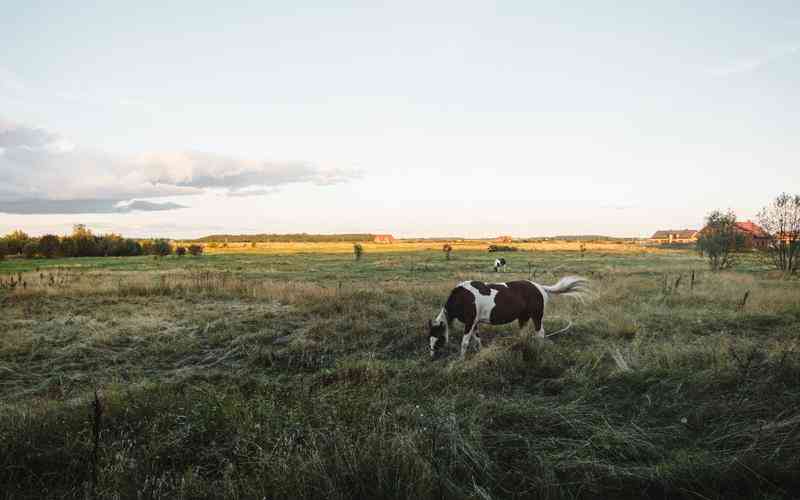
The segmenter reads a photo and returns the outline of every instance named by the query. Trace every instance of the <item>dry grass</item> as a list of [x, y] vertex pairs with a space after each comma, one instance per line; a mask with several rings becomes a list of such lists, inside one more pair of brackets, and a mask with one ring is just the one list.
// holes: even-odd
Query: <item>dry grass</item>
[[[227, 243], [225, 248], [222, 243], [204, 244], [205, 252], [212, 254], [274, 254], [319, 253], [337, 254], [342, 253], [352, 253], [353, 249], [351, 242], [310, 243], [302, 242], [271, 242], [269, 243], [257, 243], [254, 248], [251, 243]], [[667, 254], [679, 251], [647, 246], [638, 243], [624, 242], [589, 241], [585, 242], [560, 240], [548, 240], [537, 242], [515, 242], [508, 245], [516, 247], [521, 251], [552, 252], [579, 252], [582, 243], [587, 251], [620, 254]], [[443, 241], [407, 241], [399, 240], [393, 244], [362, 243], [366, 254], [377, 253], [412, 252], [429, 251], [442, 252]], [[449, 241], [453, 248], [453, 252], [486, 250], [488, 246], [496, 243], [489, 240], [468, 240], [464, 241]]]
[[[92, 438], [87, 413], [95, 388], [102, 386], [107, 410], [99, 455], [98, 496], [122, 498], [601, 498], [785, 498], [796, 492], [800, 450], [800, 310], [798, 282], [774, 278], [756, 269], [743, 273], [700, 273], [703, 263], [690, 254], [549, 253], [510, 256], [512, 273], [488, 273], [486, 253], [465, 251], [446, 262], [440, 252], [368, 254], [357, 264], [348, 254], [212, 255], [198, 259], [85, 260], [75, 267], [22, 272], [27, 287], [3, 291], [0, 330], [0, 498], [83, 497]], [[525, 278], [528, 258], [535, 260], [541, 282], [551, 283], [564, 273], [591, 275], [595, 294], [584, 304], [563, 298], [552, 301], [544, 321], [549, 332], [575, 321], [571, 333], [540, 342], [513, 325], [483, 328], [484, 349], [459, 361], [457, 331], [443, 359], [432, 363], [427, 353], [424, 326], [458, 280], [478, 277], [493, 280]], [[736, 307], [747, 289], [752, 293], [743, 311]], [[698, 283], [690, 291], [687, 275], [695, 269]]]

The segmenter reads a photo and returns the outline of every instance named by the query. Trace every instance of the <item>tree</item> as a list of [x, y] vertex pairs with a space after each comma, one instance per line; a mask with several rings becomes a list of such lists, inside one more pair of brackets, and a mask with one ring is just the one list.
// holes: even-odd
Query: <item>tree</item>
[[187, 249], [186, 248], [182, 246], [178, 246], [175, 250], [175, 252], [178, 257], [182, 257], [187, 253]]
[[38, 250], [38, 245], [34, 240], [29, 240], [22, 249], [22, 253], [25, 258], [28, 259], [34, 258]]
[[60, 252], [61, 248], [61, 244], [59, 239], [56, 235], [48, 234], [43, 236], [39, 240], [38, 249], [38, 253], [44, 257], [49, 259], [53, 257]]
[[736, 229], [736, 215], [731, 211], [724, 213], [716, 209], [706, 217], [706, 225], [701, 231], [697, 241], [697, 249], [704, 255], [708, 257], [711, 269], [715, 271], [732, 267], [736, 261], [736, 254], [744, 248], [745, 242], [745, 236]]
[[14, 255], [22, 253], [24, 247], [30, 240], [29, 235], [24, 232], [20, 230], [16, 230], [6, 236], [5, 238], [8, 249], [8, 255]]
[[364, 252], [363, 247], [360, 243], [354, 243], [353, 248], [355, 259], [356, 261], [360, 260]]
[[152, 247], [152, 251], [153, 255], [158, 255], [164, 257], [172, 253], [172, 244], [167, 240], [159, 238], [160, 239], [153, 240]]
[[442, 249], [446, 256], [446, 260], [450, 260], [450, 255], [453, 249], [451, 245], [449, 243], [445, 243], [442, 248]]
[[0, 238], [0, 261], [4, 259], [7, 254], [9, 253], [8, 246], [4, 238]]
[[97, 238], [93, 235], [92, 231], [82, 224], [77, 224], [73, 226], [73, 231], [71, 238], [74, 245], [74, 256], [78, 257], [95, 256], [100, 255], [100, 247]]
[[126, 256], [135, 256], [142, 255], [143, 251], [142, 246], [138, 241], [131, 239], [127, 238], [123, 240], [123, 252], [119, 255]]
[[800, 267], [800, 195], [790, 195], [786, 193], [782, 193], [758, 214], [759, 223], [770, 236], [769, 244], [766, 250], [776, 268], [787, 273], [795, 273]]
[[188, 247], [188, 252], [193, 256], [198, 256], [202, 254], [203, 252], [203, 248], [201, 245], [193, 244]]

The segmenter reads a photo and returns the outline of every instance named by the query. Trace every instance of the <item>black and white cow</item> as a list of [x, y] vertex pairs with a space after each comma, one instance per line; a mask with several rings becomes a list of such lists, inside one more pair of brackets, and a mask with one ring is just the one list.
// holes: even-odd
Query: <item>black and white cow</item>
[[549, 298], [554, 295], [572, 296], [581, 299], [588, 290], [588, 280], [574, 276], [568, 276], [559, 280], [555, 285], [547, 286], [524, 280], [504, 283], [488, 284], [478, 281], [465, 281], [456, 286], [451, 292], [446, 303], [436, 318], [429, 322], [429, 338], [431, 357], [435, 357], [436, 353], [445, 343], [449, 342], [449, 331], [455, 318], [464, 324], [464, 334], [461, 345], [462, 358], [474, 336], [479, 350], [482, 346], [478, 331], [478, 325], [482, 323], [495, 325], [506, 324], [517, 320], [521, 329], [525, 327], [528, 321], [532, 319], [537, 336], [544, 337], [543, 318], [544, 310]]
[[498, 270], [505, 270], [506, 262], [505, 258], [500, 257], [495, 260], [494, 265], [494, 271], [498, 273]]

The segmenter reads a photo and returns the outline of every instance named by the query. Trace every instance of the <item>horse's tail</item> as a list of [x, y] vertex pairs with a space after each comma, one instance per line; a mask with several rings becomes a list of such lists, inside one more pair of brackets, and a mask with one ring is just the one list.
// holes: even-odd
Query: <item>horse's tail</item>
[[562, 295], [575, 297], [581, 302], [590, 291], [588, 285], [588, 279], [577, 276], [567, 276], [560, 279], [555, 285], [541, 287], [550, 295]]

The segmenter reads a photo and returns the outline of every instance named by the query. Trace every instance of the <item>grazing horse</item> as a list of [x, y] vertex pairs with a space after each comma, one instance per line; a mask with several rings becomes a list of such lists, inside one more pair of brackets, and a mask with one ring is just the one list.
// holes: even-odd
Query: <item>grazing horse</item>
[[506, 262], [505, 258], [500, 257], [495, 260], [494, 264], [494, 268], [495, 272], [498, 272], [498, 270], [505, 270]]
[[505, 324], [518, 320], [521, 329], [532, 319], [538, 337], [544, 337], [543, 317], [545, 306], [550, 296], [557, 295], [571, 296], [581, 299], [588, 290], [588, 280], [574, 276], [567, 276], [559, 280], [555, 285], [547, 286], [524, 280], [493, 284], [488, 284], [478, 281], [465, 281], [456, 286], [451, 292], [446, 303], [436, 318], [428, 322], [431, 357], [435, 357], [437, 350], [449, 341], [449, 331], [453, 320], [457, 319], [464, 324], [464, 334], [461, 344], [461, 355], [463, 358], [473, 336], [477, 342], [478, 350], [482, 345], [477, 326], [481, 323], [496, 325]]

